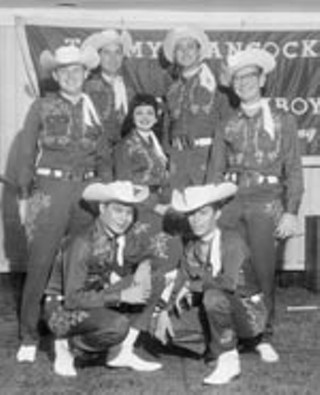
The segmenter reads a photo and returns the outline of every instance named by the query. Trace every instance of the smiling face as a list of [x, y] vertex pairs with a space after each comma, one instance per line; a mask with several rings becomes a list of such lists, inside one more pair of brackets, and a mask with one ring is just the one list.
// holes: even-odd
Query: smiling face
[[216, 210], [213, 205], [206, 205], [188, 214], [188, 220], [194, 235], [200, 238], [204, 238], [208, 235], [213, 232], [213, 231], [217, 226], [217, 220], [220, 214], [220, 210]]
[[110, 42], [110, 43], [104, 46], [99, 52], [100, 56], [100, 63], [102, 71], [108, 75], [113, 76], [117, 74], [121, 68], [124, 56], [123, 51], [122, 45], [118, 43], [114, 42]]
[[141, 104], [134, 109], [133, 114], [133, 119], [135, 127], [140, 131], [144, 132], [145, 131], [150, 131], [153, 127], [157, 121], [157, 118], [155, 109], [152, 105], [146, 104]]
[[132, 224], [134, 219], [134, 209], [132, 206], [124, 204], [117, 202], [112, 202], [105, 204], [101, 203], [99, 207], [100, 209], [100, 219], [103, 225], [107, 230], [113, 234], [118, 235], [124, 234]]
[[200, 45], [195, 39], [186, 37], [187, 38], [182, 38], [178, 40], [175, 46], [175, 57], [176, 63], [180, 66], [185, 70], [191, 69], [199, 65], [201, 61], [200, 59], [201, 51]]
[[246, 66], [236, 71], [233, 77], [232, 82], [233, 88], [235, 92], [243, 103], [247, 104], [251, 104], [257, 102], [261, 97], [261, 88], [264, 86], [266, 78], [265, 76], [257, 66], [251, 65], [253, 66]]
[[64, 66], [58, 67], [53, 73], [53, 77], [57, 82], [61, 91], [65, 93], [70, 96], [78, 96], [82, 91], [83, 84], [87, 76], [87, 72], [83, 65], [77, 64], [71, 64]]

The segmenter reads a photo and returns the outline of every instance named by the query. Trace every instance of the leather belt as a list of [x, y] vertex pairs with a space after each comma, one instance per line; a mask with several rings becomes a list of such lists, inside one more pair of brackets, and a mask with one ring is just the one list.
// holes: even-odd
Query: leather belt
[[214, 139], [210, 137], [205, 137], [201, 138], [198, 138], [193, 140], [193, 145], [196, 147], [204, 147], [213, 145], [213, 141]]
[[256, 172], [246, 172], [242, 173], [232, 172], [226, 174], [225, 179], [226, 181], [230, 181], [240, 186], [244, 186], [248, 187], [257, 185], [266, 184], [274, 184], [272, 185], [279, 184], [279, 181], [280, 182], [278, 177], [273, 175], [264, 175], [260, 173]]
[[89, 180], [96, 177], [96, 172], [93, 170], [84, 171], [79, 173], [67, 170], [58, 169], [46, 168], [41, 167], [36, 169], [36, 174], [40, 176], [48, 177], [58, 179], [69, 181], [84, 181]]
[[189, 136], [177, 136], [179, 137], [174, 137], [172, 141], [172, 147], [179, 151], [181, 151], [189, 149], [212, 146], [214, 142], [214, 138], [210, 137], [192, 138], [187, 137]]

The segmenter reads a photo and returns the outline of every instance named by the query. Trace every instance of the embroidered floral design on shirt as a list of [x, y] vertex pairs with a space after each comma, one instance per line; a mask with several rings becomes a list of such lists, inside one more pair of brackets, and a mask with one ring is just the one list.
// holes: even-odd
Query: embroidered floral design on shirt
[[161, 232], [153, 236], [150, 240], [150, 248], [154, 255], [159, 258], [163, 258], [167, 259], [169, 258], [168, 249], [168, 241], [170, 238], [170, 236], [163, 232]]
[[148, 233], [151, 225], [147, 223], [143, 223], [139, 221], [137, 221], [134, 225], [132, 229], [133, 233], [137, 235], [139, 235], [143, 233]]
[[211, 92], [200, 84], [199, 76], [196, 76], [189, 81], [180, 80], [174, 84], [172, 86], [169, 91], [168, 98], [169, 105], [172, 115], [173, 119], [178, 119], [181, 115], [183, 110], [190, 111], [194, 116], [202, 112], [209, 115], [213, 106], [214, 101], [215, 97], [215, 92]]
[[51, 314], [49, 318], [48, 323], [49, 327], [55, 335], [59, 337], [67, 335], [70, 330], [75, 326], [82, 322], [89, 317], [89, 313], [83, 310], [68, 310], [61, 304], [57, 304]]

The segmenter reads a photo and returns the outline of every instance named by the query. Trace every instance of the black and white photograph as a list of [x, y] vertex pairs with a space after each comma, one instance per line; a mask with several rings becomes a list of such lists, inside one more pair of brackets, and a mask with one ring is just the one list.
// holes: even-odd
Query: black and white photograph
[[313, 0], [242, 0], [162, 0], [0, 0], [0, 395], [320, 395], [320, 3]]

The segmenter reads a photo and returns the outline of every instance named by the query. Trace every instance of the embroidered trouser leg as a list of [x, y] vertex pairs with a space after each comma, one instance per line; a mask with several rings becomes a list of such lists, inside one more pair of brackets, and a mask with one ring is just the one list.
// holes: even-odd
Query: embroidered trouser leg
[[84, 184], [80, 182], [73, 182], [42, 178], [39, 183], [39, 187], [31, 199], [30, 204], [26, 229], [29, 241], [29, 255], [27, 267], [27, 274], [23, 291], [20, 322], [20, 335], [24, 343], [32, 343], [36, 342], [38, 337], [37, 326], [40, 315], [40, 305], [56, 254], [60, 246], [61, 241], [68, 229], [70, 214], [74, 205], [78, 203]]
[[217, 356], [224, 352], [234, 349], [236, 347], [239, 338], [244, 339], [254, 338], [262, 333], [266, 322], [266, 309], [263, 300], [253, 302], [248, 298], [244, 298], [219, 289], [210, 289], [205, 292], [203, 302], [204, 308], [208, 322], [209, 332], [209, 347], [212, 354]]
[[71, 340], [73, 346], [85, 352], [93, 352], [97, 353], [106, 351], [111, 347], [120, 343], [125, 339], [129, 329], [129, 320], [124, 315], [110, 309], [104, 308], [96, 308], [85, 311], [89, 315], [81, 322], [72, 327], [67, 335]]

